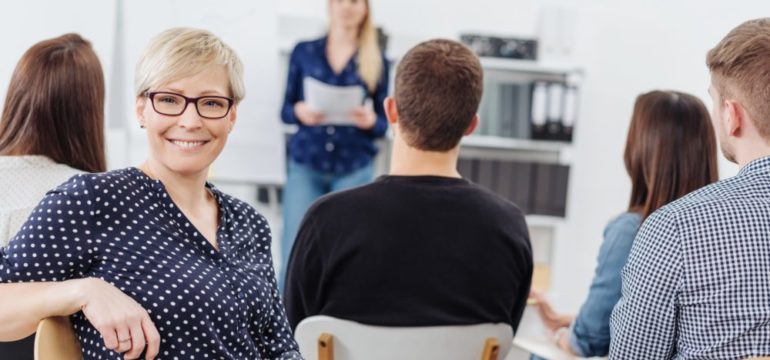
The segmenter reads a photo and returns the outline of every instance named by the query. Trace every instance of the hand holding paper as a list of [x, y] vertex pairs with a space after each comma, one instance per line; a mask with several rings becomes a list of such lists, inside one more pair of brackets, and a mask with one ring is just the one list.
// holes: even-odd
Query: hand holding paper
[[363, 102], [365, 95], [362, 87], [358, 85], [348, 86], [335, 86], [324, 83], [311, 77], [305, 77], [303, 81], [305, 102], [310, 109], [323, 114], [324, 116], [321, 123], [325, 124], [346, 125], [358, 126], [359, 122], [364, 126], [367, 122], [354, 119], [354, 116], [358, 117], [358, 115], [351, 115], [354, 111], [358, 114]]
[[376, 120], [376, 115], [371, 106], [370, 102], [367, 102], [367, 104], [363, 106], [359, 106], [352, 109], [349, 115], [352, 120], [354, 125], [359, 128], [363, 130], [368, 130], [374, 127]]

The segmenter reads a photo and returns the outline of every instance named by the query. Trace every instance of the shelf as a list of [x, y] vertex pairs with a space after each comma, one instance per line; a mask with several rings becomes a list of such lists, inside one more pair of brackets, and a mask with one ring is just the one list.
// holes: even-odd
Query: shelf
[[571, 145], [570, 143], [542, 140], [518, 139], [493, 136], [479, 135], [471, 135], [463, 138], [461, 142], [460, 157], [477, 157], [504, 160], [512, 160], [561, 164], [567, 163], [568, 155]]
[[496, 136], [480, 135], [472, 135], [463, 138], [461, 142], [462, 146], [466, 147], [499, 149], [514, 150], [522, 150], [557, 153], [571, 146], [569, 143], [555, 141], [522, 139], [510, 138]]
[[543, 64], [535, 61], [511, 59], [488, 57], [481, 57], [480, 60], [483, 68], [489, 70], [497, 70], [519, 72], [538, 74], [578, 74], [582, 72], [578, 67], [565, 64]]
[[528, 226], [533, 227], [548, 227], [550, 228], [558, 226], [564, 223], [565, 219], [561, 217], [541, 215], [526, 215], [525, 217]]

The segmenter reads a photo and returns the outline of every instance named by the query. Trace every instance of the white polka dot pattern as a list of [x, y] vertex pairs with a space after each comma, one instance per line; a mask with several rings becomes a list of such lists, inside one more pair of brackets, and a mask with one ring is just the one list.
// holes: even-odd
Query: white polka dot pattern
[[[217, 233], [219, 252], [199, 233], [173, 202], [160, 181], [150, 179], [135, 167], [99, 174], [77, 175], [46, 195], [8, 246], [0, 251], [0, 282], [55, 281], [86, 277], [98, 277], [114, 285], [140, 303], [149, 313], [161, 335], [159, 359], [302, 359], [286, 320], [283, 306], [278, 295], [270, 250], [271, 232], [266, 220], [247, 204], [222, 193], [208, 183], [220, 206], [220, 223]], [[122, 359], [121, 355], [105, 348], [100, 335], [80, 312], [72, 316], [74, 327], [82, 344], [84, 359]]]

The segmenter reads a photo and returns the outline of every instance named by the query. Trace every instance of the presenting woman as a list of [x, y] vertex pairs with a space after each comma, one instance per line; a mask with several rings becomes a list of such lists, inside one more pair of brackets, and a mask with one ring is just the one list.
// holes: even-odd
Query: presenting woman
[[[281, 247], [281, 268], [285, 269], [293, 242], [300, 222], [305, 212], [314, 201], [324, 194], [368, 183], [373, 177], [372, 161], [377, 152], [374, 140], [386, 134], [387, 126], [383, 104], [388, 92], [388, 65], [379, 47], [368, 1], [364, 0], [329, 0], [330, 25], [327, 35], [317, 40], [299, 43], [291, 54], [284, 102], [281, 113], [283, 123], [299, 125], [288, 144], [287, 182], [284, 190], [283, 211], [284, 226]], [[342, 124], [338, 121], [332, 123], [325, 113], [313, 108], [305, 102], [306, 90], [304, 84], [306, 80], [334, 86], [356, 86], [361, 88], [361, 104], [350, 109]], [[281, 280], [286, 276], [282, 271]]]
[[138, 167], [97, 174], [77, 175], [46, 195], [8, 246], [0, 251], [0, 283], [0, 294], [15, 293], [12, 299], [1, 299], [8, 306], [0, 306], [0, 335], [30, 333], [40, 319], [58, 315], [70, 315], [86, 359], [139, 358], [143, 352], [146, 359], [300, 359], [278, 295], [270, 252], [271, 236], [267, 220], [246, 204], [223, 193], [206, 181], [209, 166], [219, 156], [236, 121], [237, 107], [244, 95], [241, 63], [234, 51], [213, 34], [196, 29], [170, 29], [152, 40], [138, 64], [135, 77], [136, 115], [140, 126], [146, 129], [150, 150], [147, 160]]
[[621, 271], [629, 255], [634, 238], [642, 222], [651, 214], [661, 207], [697, 189], [717, 181], [716, 140], [708, 111], [700, 100], [689, 94], [670, 91], [653, 91], [639, 96], [636, 100], [627, 139], [624, 156], [625, 166], [631, 181], [632, 189], [628, 210], [611, 221], [604, 230], [604, 240], [599, 251], [596, 269], [588, 295], [577, 316], [557, 313], [542, 295], [533, 291], [532, 295], [538, 302], [538, 311], [547, 329], [554, 333], [554, 339], [563, 350], [582, 357], [606, 356], [609, 352], [610, 336], [609, 320], [611, 313], [621, 294]]

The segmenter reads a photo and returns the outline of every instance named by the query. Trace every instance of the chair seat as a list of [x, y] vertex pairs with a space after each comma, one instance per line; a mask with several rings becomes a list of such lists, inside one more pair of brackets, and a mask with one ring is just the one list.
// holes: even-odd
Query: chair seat
[[51, 317], [43, 320], [39, 323], [35, 339], [35, 360], [82, 360], [82, 356], [81, 347], [70, 321], [68, 317]]
[[504, 359], [512, 345], [512, 330], [509, 324], [489, 324], [450, 326], [400, 327], [372, 326], [326, 316], [313, 316], [302, 321], [297, 327], [295, 335], [301, 351], [307, 360], [318, 360], [319, 337], [323, 334], [329, 334], [333, 339], [333, 360], [341, 360], [368, 359], [366, 360], [419, 359], [465, 360], [472, 359], [481, 359], [489, 339], [495, 339], [497, 358]]

